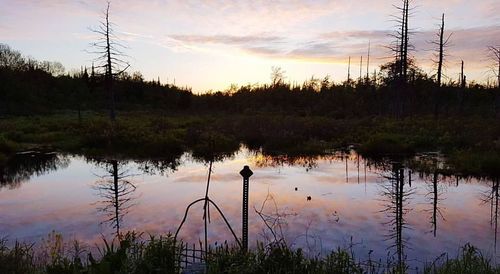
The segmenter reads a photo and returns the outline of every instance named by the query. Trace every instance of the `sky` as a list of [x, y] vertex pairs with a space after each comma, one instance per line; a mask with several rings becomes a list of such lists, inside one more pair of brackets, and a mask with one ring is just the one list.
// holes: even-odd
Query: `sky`
[[[396, 28], [393, 16], [399, 14], [393, 5], [400, 5], [401, 0], [301, 0], [255, 0], [251, 1], [233, 0], [207, 0], [203, 1], [185, 0], [111, 0], [110, 15], [117, 37], [126, 48], [127, 60], [131, 65], [129, 72], [140, 71], [146, 80], [161, 78], [161, 82], [191, 87], [195, 93], [228, 89], [231, 84], [241, 85], [270, 82], [271, 67], [281, 67], [285, 72], [286, 80], [292, 83], [300, 83], [312, 77], [322, 78], [328, 75], [336, 82], [346, 80], [348, 57], [352, 56], [351, 74], [359, 78], [360, 58], [364, 56], [363, 72], [365, 76], [368, 44], [371, 48], [370, 73], [389, 60], [390, 52], [386, 49], [392, 39], [390, 35]], [[94, 58], [91, 45], [98, 37], [90, 30], [97, 27], [107, 4], [105, 0], [0, 0], [0, 41], [38, 60], [60, 61], [69, 71], [91, 65]], [[435, 48], [431, 41], [435, 40], [442, 13], [446, 14], [446, 34], [451, 36], [446, 58], [445, 81], [458, 79], [461, 59], [465, 61], [465, 71], [468, 79], [483, 82], [494, 79], [486, 47], [500, 45], [500, 0], [413, 0], [414, 9], [409, 23], [413, 33], [410, 42], [416, 47], [412, 54], [424, 71], [431, 74], [436, 73], [432, 61]]]

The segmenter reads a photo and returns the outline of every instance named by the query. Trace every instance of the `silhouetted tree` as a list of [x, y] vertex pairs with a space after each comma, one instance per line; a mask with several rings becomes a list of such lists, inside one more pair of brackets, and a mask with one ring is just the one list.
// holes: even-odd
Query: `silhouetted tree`
[[393, 36], [396, 40], [390, 48], [395, 56], [395, 62], [398, 64], [397, 71], [401, 82], [406, 83], [408, 75], [408, 68], [409, 56], [408, 58], [409, 49], [411, 46], [409, 42], [409, 14], [411, 9], [410, 6], [410, 0], [402, 0], [402, 6], [395, 6], [398, 11], [400, 12], [401, 16], [395, 16], [395, 22], [397, 23], [398, 29]]
[[452, 35], [453, 34], [449, 34], [447, 38], [445, 38], [445, 15], [443, 12], [442, 16], [440, 28], [438, 34], [437, 32], [438, 40], [436, 41], [432, 41], [432, 44], [436, 45], [438, 47], [437, 49], [437, 53], [435, 54], [436, 60], [434, 60], [434, 61], [437, 66], [437, 75], [436, 73], [437, 83], [438, 87], [440, 87], [442, 83], [442, 82], [444, 59], [446, 55], [446, 49], [449, 45], [449, 41]]
[[274, 67], [274, 65], [271, 69], [271, 79], [272, 87], [275, 87], [280, 86], [284, 84], [285, 76], [286, 71], [285, 71], [280, 67]]
[[404, 97], [402, 93], [407, 91], [406, 86], [408, 79], [408, 72], [409, 66], [412, 61], [409, 55], [409, 50], [412, 46], [409, 41], [409, 34], [410, 36], [409, 27], [410, 9], [410, 0], [402, 0], [402, 6], [395, 6], [400, 15], [393, 16], [394, 20], [396, 23], [396, 30], [392, 36], [394, 40], [388, 47], [393, 55], [393, 65], [390, 66], [391, 72], [395, 77], [392, 78], [390, 83], [394, 92], [393, 97], [394, 95], [392, 111], [396, 116], [400, 116], [404, 114], [405, 110]]
[[20, 52], [11, 49], [8, 45], [2, 44], [0, 42], [0, 67], [10, 68], [14, 70], [19, 70], [24, 69], [26, 63]]
[[60, 76], [64, 75], [65, 71], [65, 69], [63, 65], [59, 62], [43, 61], [38, 64], [38, 68], [52, 75], [56, 76]]
[[488, 46], [490, 58], [492, 59], [492, 66], [491, 66], [493, 73], [497, 78], [497, 89], [498, 89], [495, 93], [495, 114], [498, 116], [496, 117], [500, 116], [500, 46]]
[[350, 76], [351, 59], [351, 58], [349, 55], [348, 63], [348, 67], [347, 80], [347, 84], [349, 85], [351, 77]]
[[492, 58], [492, 70], [494, 74], [497, 78], [497, 87], [500, 88], [500, 46], [489, 46], [488, 48], [490, 55], [491, 60]]
[[466, 77], [464, 73], [464, 62], [465, 61], [461, 60], [461, 70], [460, 79], [459, 84], [460, 82], [460, 86], [463, 90], [466, 86]]
[[369, 41], [368, 45], [367, 60], [366, 77], [366, 81], [369, 81], [369, 71], [370, 61], [371, 41]]
[[363, 56], [360, 56], [360, 63], [359, 78], [359, 79], [360, 84], [362, 80], [362, 76], [363, 62]]
[[100, 36], [97, 42], [93, 43], [92, 45], [96, 50], [94, 53], [99, 56], [95, 59], [101, 64], [97, 67], [104, 70], [104, 82], [107, 93], [109, 97], [109, 102], [110, 118], [114, 121], [116, 116], [115, 109], [115, 93], [113, 89], [113, 79], [124, 72], [130, 66], [128, 62], [124, 60], [125, 54], [118, 48], [125, 48], [122, 44], [118, 42], [113, 28], [113, 24], [111, 23], [109, 18], [110, 12], [110, 2], [108, 2], [106, 10], [104, 13], [104, 17], [97, 29], [93, 29], [92, 31]]

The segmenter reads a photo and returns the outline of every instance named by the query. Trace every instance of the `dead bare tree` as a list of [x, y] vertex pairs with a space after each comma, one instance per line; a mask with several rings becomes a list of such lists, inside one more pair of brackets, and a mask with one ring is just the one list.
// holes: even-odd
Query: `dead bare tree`
[[409, 27], [409, 20], [413, 9], [410, 5], [412, 0], [402, 0], [402, 6], [394, 6], [401, 15], [397, 16], [393, 16], [395, 22], [398, 30], [393, 34], [391, 35], [395, 40], [389, 48], [394, 55], [397, 72], [398, 77], [402, 83], [406, 83], [408, 78], [408, 71], [410, 59], [409, 55], [409, 51], [414, 48], [410, 42], [410, 36], [412, 33]]
[[271, 77], [272, 87], [277, 87], [283, 85], [286, 78], [285, 73], [287, 72], [280, 67], [275, 67], [274, 65], [271, 69]]
[[466, 86], [466, 75], [464, 73], [464, 62], [465, 61], [461, 60], [461, 70], [459, 82], [460, 84], [460, 86], [463, 90]]
[[495, 113], [497, 117], [500, 117], [500, 45], [496, 45], [498, 46], [488, 46], [489, 56], [491, 60], [491, 70], [493, 73], [497, 78], [497, 89], [498, 89], [495, 93], [495, 100], [494, 107]]
[[496, 253], [497, 245], [498, 223], [498, 218], [500, 214], [499, 210], [500, 194], [499, 190], [500, 182], [498, 178], [494, 178], [496, 179], [492, 180], [491, 190], [482, 194], [481, 201], [484, 204], [490, 204], [490, 225], [492, 226], [494, 235], [494, 249]]
[[435, 55], [436, 60], [433, 60], [434, 62], [437, 66], [437, 86], [439, 87], [441, 86], [443, 73], [444, 60], [446, 56], [446, 50], [450, 45], [450, 39], [452, 35], [452, 33], [450, 33], [445, 39], [445, 15], [443, 12], [442, 16], [441, 23], [439, 30], [437, 34], [438, 40], [430, 42], [434, 45], [437, 46], [437, 52]]
[[98, 40], [90, 45], [96, 50], [90, 52], [97, 55], [94, 61], [99, 65], [95, 67], [104, 72], [104, 83], [106, 91], [109, 97], [109, 104], [110, 118], [113, 122], [116, 118], [115, 105], [115, 96], [113, 88], [113, 79], [124, 72], [131, 65], [125, 60], [127, 56], [122, 50], [126, 47], [121, 43], [116, 35], [113, 27], [114, 25], [110, 20], [110, 2], [108, 2], [106, 10], [104, 11], [103, 18], [96, 29], [92, 29], [90, 30], [99, 36]]
[[371, 43], [371, 41], [369, 41], [368, 46], [367, 61], [366, 78], [367, 83], [369, 80], [369, 75], [370, 59]]
[[399, 163], [393, 162], [390, 174], [383, 176], [387, 181], [382, 184], [382, 197], [381, 201], [384, 202], [384, 209], [380, 210], [387, 215], [388, 220], [383, 223], [391, 228], [386, 237], [386, 241], [394, 241], [394, 243], [390, 245], [388, 249], [395, 249], [394, 255], [396, 256], [396, 268], [399, 273], [404, 273], [407, 269], [405, 249], [409, 243], [404, 235], [405, 231], [409, 226], [405, 217], [410, 210], [409, 201], [415, 191], [411, 186], [411, 177], [408, 181], [408, 187], [405, 188], [405, 184], [404, 167]]
[[359, 83], [363, 82], [362, 81], [362, 77], [363, 61], [363, 56], [361, 56], [360, 59], [360, 68], [359, 79]]
[[442, 206], [441, 208], [441, 203], [444, 199], [442, 196], [446, 190], [444, 185], [439, 183], [442, 181], [439, 178], [439, 171], [436, 166], [432, 172], [431, 182], [427, 184], [428, 193], [424, 196], [431, 202], [432, 208], [424, 210], [426, 212], [430, 212], [431, 214], [430, 222], [432, 226], [432, 232], [435, 238], [437, 234], [438, 224], [438, 220], [445, 220], [443, 213]]
[[395, 87], [391, 90], [395, 90], [394, 97], [395, 99], [391, 107], [393, 114], [399, 117], [405, 114], [405, 96], [402, 94], [407, 91], [406, 86], [408, 82], [408, 73], [414, 63], [410, 55], [410, 51], [414, 49], [413, 45], [410, 42], [410, 37], [413, 33], [409, 26], [409, 21], [412, 15], [413, 7], [411, 7], [412, 0], [401, 0], [402, 2], [401, 6], [395, 5], [394, 6], [398, 14], [392, 16], [396, 31], [389, 35], [393, 38], [392, 43], [387, 46], [391, 54], [392, 61], [385, 65], [388, 70], [390, 82]]
[[93, 188], [98, 192], [97, 195], [102, 199], [96, 203], [98, 206], [98, 211], [103, 213], [105, 216], [105, 220], [101, 223], [108, 223], [115, 231], [115, 236], [120, 237], [120, 232], [121, 224], [125, 215], [129, 213], [130, 209], [135, 205], [134, 201], [136, 197], [132, 194], [136, 191], [136, 186], [126, 178], [134, 175], [128, 173], [128, 171], [123, 169], [120, 172], [120, 167], [118, 161], [114, 160], [101, 163], [106, 169], [108, 174], [103, 176], [99, 176], [101, 179], [97, 181]]
[[497, 77], [497, 87], [500, 88], [500, 45], [496, 45], [498, 46], [489, 46], [488, 49], [490, 57], [492, 60], [492, 64], [491, 69], [496, 77]]
[[350, 80], [351, 76], [350, 72], [351, 64], [351, 56], [349, 56], [348, 63], [348, 68], [347, 81], [347, 85], [350, 85]]
[[400, 18], [400, 24], [401, 30], [399, 34], [400, 46], [398, 56], [399, 54], [399, 64], [400, 68], [399, 75], [403, 83], [406, 83], [407, 74], [407, 70], [408, 64], [407, 65], [408, 53], [408, 12], [409, 0], [403, 0], [403, 8], [399, 7], [400, 11], [402, 11], [402, 14]]

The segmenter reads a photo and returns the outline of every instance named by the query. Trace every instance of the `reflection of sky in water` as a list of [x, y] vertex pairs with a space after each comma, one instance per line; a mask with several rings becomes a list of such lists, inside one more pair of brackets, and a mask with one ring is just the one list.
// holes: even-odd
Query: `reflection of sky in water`
[[[262, 157], [254, 156], [243, 150], [233, 158], [214, 165], [210, 193], [212, 200], [216, 202], [228, 218], [236, 233], [240, 236], [242, 180], [238, 173], [244, 165], [249, 165], [254, 172], [250, 182], [249, 222], [250, 244], [262, 239], [263, 223], [253, 208], [259, 208], [269, 192], [274, 198], [280, 212], [288, 214], [282, 227], [288, 243], [303, 248], [310, 254], [324, 254], [338, 246], [347, 247], [353, 244], [353, 249], [360, 258], [366, 258], [372, 249], [372, 257], [385, 259], [388, 253], [393, 254], [395, 250], [386, 250], [394, 242], [386, 238], [392, 228], [383, 224], [388, 222], [387, 214], [381, 212], [386, 203], [381, 195], [384, 179], [378, 171], [364, 166], [364, 161], [360, 159], [359, 176], [356, 156], [348, 160], [348, 182], [346, 182], [346, 160], [331, 160], [319, 159], [316, 166], [310, 170], [303, 162], [295, 166], [281, 165], [264, 167]], [[104, 175], [106, 171], [76, 156], [67, 168], [34, 178], [15, 189], [0, 188], [0, 235], [14, 239], [36, 241], [45, 236], [53, 230], [63, 233], [67, 239], [74, 237], [89, 242], [99, 239], [101, 234], [111, 235], [113, 229], [102, 223], [102, 216], [96, 209], [96, 203], [99, 199], [92, 187], [98, 179], [95, 174]], [[405, 216], [409, 228], [403, 231], [403, 237], [409, 242], [405, 252], [410, 260], [430, 261], [444, 252], [455, 255], [459, 247], [469, 242], [479, 247], [488, 254], [493, 254], [493, 229], [490, 223], [490, 204], [481, 204], [481, 195], [488, 192], [490, 188], [486, 182], [461, 182], [457, 188], [454, 179], [439, 183], [440, 197], [439, 206], [444, 218], [437, 217], [437, 237], [433, 236], [431, 223], [432, 211], [432, 196], [428, 195], [432, 178], [423, 179], [414, 174], [413, 193], [406, 208], [412, 209]], [[184, 157], [176, 172], [170, 172], [165, 175], [136, 175], [129, 178], [137, 187], [135, 205], [124, 218], [122, 229], [158, 233], [174, 232], [182, 219], [186, 206], [192, 201], [204, 195], [207, 172], [207, 166]], [[197, 243], [203, 236], [202, 203], [194, 206], [180, 235], [186, 240]], [[211, 209], [212, 222], [209, 229], [211, 242], [221, 242], [232, 237], [215, 210]], [[141, 174], [134, 163], [127, 166], [131, 174]], [[269, 202], [266, 212], [273, 213], [273, 208]], [[313, 200], [307, 201], [306, 196], [311, 196]]]

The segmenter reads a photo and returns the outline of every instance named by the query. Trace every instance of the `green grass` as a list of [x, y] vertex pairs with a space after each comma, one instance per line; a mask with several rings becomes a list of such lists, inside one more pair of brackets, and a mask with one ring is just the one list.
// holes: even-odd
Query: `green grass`
[[475, 274], [479, 273], [484, 274], [491, 274], [500, 273], [500, 268], [492, 263], [491, 260], [483, 255], [480, 250], [470, 245], [465, 245], [462, 249], [460, 255], [456, 258], [451, 259], [447, 257], [445, 259], [437, 260], [432, 264], [428, 265], [425, 269], [424, 273], [433, 274]]
[[241, 143], [250, 148], [262, 148], [265, 153], [271, 154], [308, 155], [321, 154], [328, 150], [339, 149], [352, 145], [364, 156], [375, 158], [392, 157], [400, 158], [411, 157], [415, 152], [440, 151], [447, 156], [449, 169], [463, 175], [486, 176], [497, 176], [500, 156], [500, 123], [496, 120], [479, 117], [434, 119], [433, 117], [413, 117], [402, 119], [382, 118], [336, 119], [319, 116], [299, 116], [275, 114], [237, 115], [230, 116], [220, 115], [180, 115], [166, 116], [159, 114], [143, 112], [120, 113], [115, 123], [110, 122], [107, 117], [96, 113], [86, 113], [81, 124], [74, 113], [64, 113], [50, 116], [10, 117], [0, 119], [0, 162], [5, 162], [10, 154], [23, 150], [55, 150], [92, 156], [109, 156], [127, 158], [175, 158], [187, 151], [202, 159], [230, 155], [236, 151]]
[[[71, 242], [65, 242], [60, 234], [53, 232], [38, 244], [32, 244], [16, 242], [12, 245], [8, 245], [8, 241], [4, 239], [0, 241], [0, 273], [11, 274], [17, 273], [60, 274], [87, 273], [91, 274], [132, 273], [142, 274], [151, 273], [178, 273], [181, 267], [178, 263], [180, 251], [184, 245], [180, 242], [174, 242], [172, 235], [156, 236], [146, 236], [140, 233], [129, 232], [111, 241], [104, 239], [97, 246], [98, 251], [90, 251], [90, 247], [75, 240]], [[205, 259], [209, 273], [320, 273], [406, 273], [410, 272], [403, 262], [402, 267], [390, 261], [385, 266], [379, 261], [358, 261], [350, 251], [339, 248], [322, 257], [309, 257], [304, 255], [301, 249], [292, 249], [281, 243], [266, 245], [258, 243], [257, 247], [246, 252], [234, 246], [220, 245], [210, 250], [209, 254]], [[459, 255], [455, 259], [443, 255], [426, 265], [421, 273], [436, 273], [440, 274], [453, 273], [500, 273], [500, 267], [495, 265], [475, 247], [466, 244]]]
[[410, 140], [406, 140], [405, 136], [394, 134], [381, 134], [380, 133], [370, 136], [368, 140], [361, 144], [358, 150], [361, 154], [375, 158], [385, 156], [392, 156], [396, 157], [399, 156], [412, 155], [415, 151], [415, 147], [411, 144]]
[[100, 274], [115, 273], [174, 273], [175, 267], [175, 251], [173, 237], [169, 235], [161, 236], [150, 236], [145, 241], [141, 234], [130, 232], [121, 236], [119, 240], [115, 238], [111, 243], [104, 239], [98, 247], [98, 252], [90, 252], [88, 246], [83, 245], [76, 240], [70, 243], [64, 242], [60, 234], [53, 232], [37, 246], [30, 244], [16, 242], [13, 247], [8, 247], [6, 239], [0, 241], [0, 273], [8, 274], [27, 273], [45, 273], [49, 274], [90, 273]]
[[270, 246], [266, 246], [259, 244], [256, 248], [247, 252], [243, 252], [236, 248], [229, 249], [224, 247], [216, 249], [208, 258], [208, 273], [282, 273], [366, 273], [360, 263], [356, 262], [353, 256], [347, 251], [340, 249], [333, 251], [324, 258], [315, 257], [311, 258], [304, 255], [301, 249], [293, 250], [282, 244], [275, 244]]

